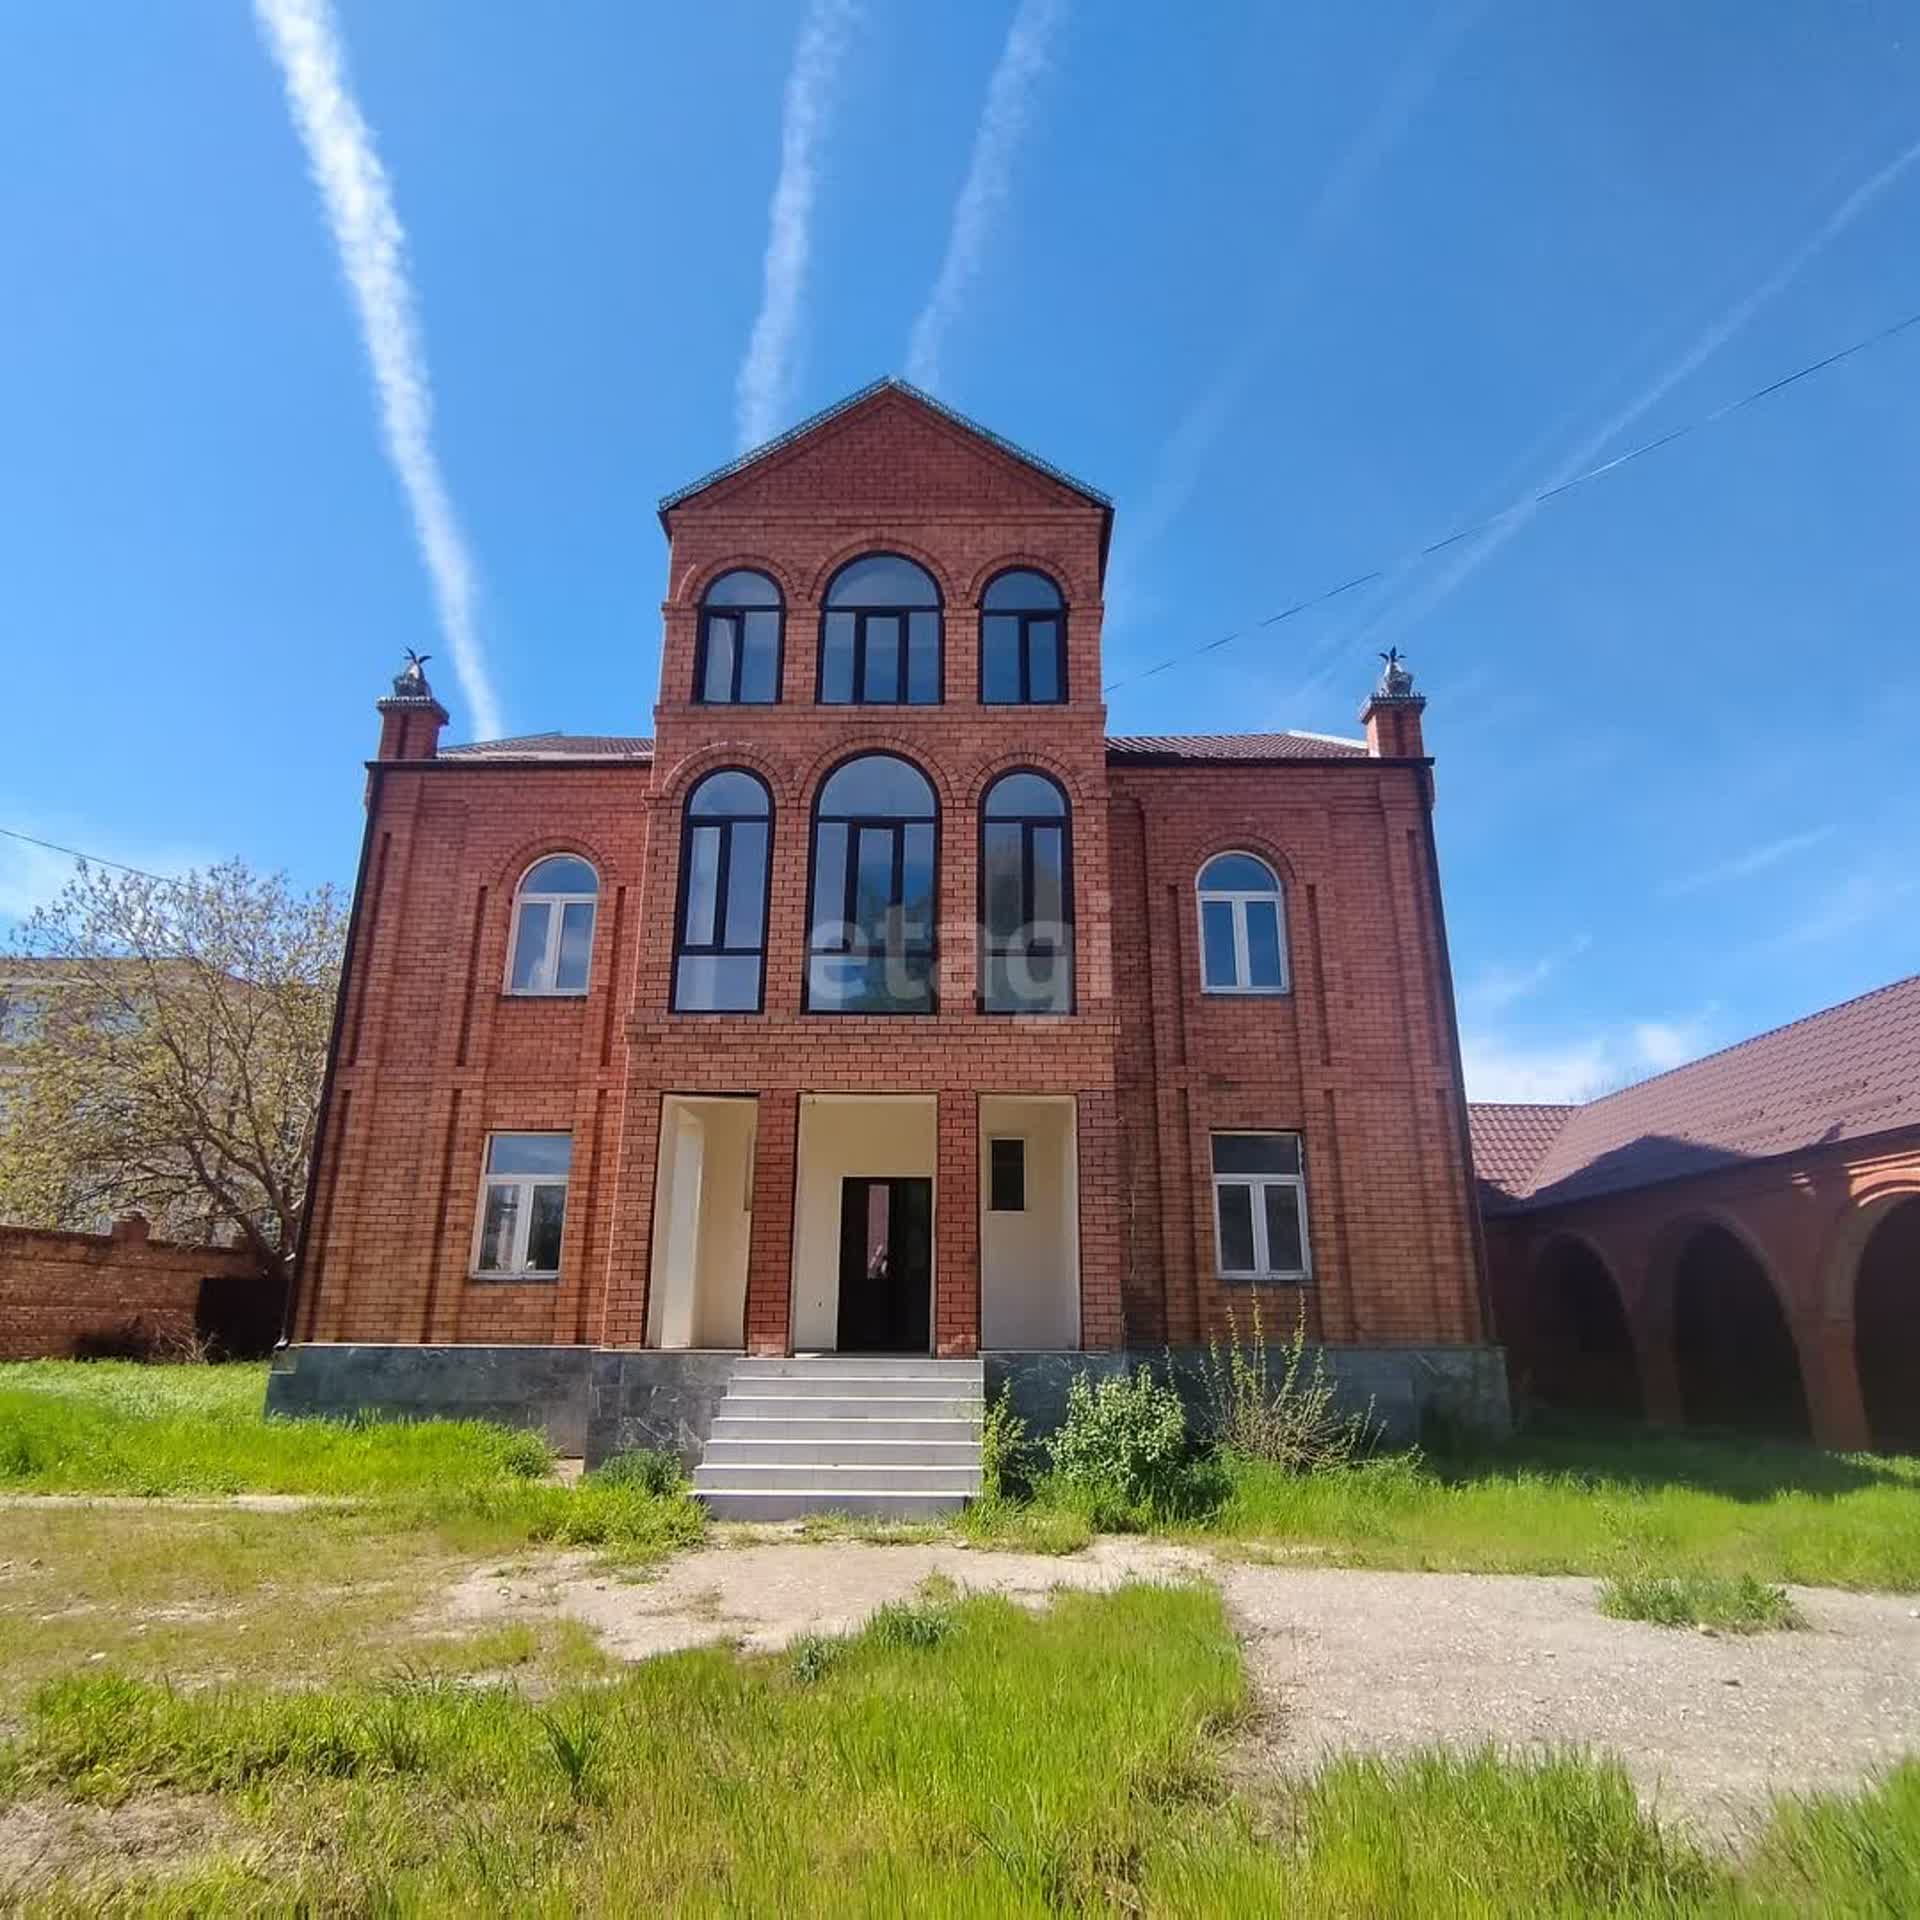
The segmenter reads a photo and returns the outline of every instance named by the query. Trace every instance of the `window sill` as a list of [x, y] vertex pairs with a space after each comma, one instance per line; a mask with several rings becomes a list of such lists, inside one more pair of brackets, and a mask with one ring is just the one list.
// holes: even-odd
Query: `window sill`
[[494, 1286], [509, 1285], [526, 1285], [555, 1286], [561, 1278], [559, 1271], [533, 1272], [493, 1272], [470, 1270], [467, 1277], [471, 1284]]
[[500, 997], [515, 1000], [584, 1000], [589, 997], [590, 987], [575, 989], [504, 989]]
[[1313, 1277], [1310, 1271], [1281, 1274], [1217, 1273], [1216, 1278], [1221, 1285], [1241, 1287], [1298, 1287], [1311, 1284]]
[[1230, 999], [1237, 998], [1280, 998], [1289, 996], [1292, 988], [1288, 985], [1273, 987], [1202, 987], [1203, 997]]

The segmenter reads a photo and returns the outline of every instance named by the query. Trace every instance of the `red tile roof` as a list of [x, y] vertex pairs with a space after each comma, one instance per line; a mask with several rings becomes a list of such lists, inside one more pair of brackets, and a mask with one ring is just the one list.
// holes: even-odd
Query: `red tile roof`
[[1152, 735], [1109, 737], [1106, 756], [1113, 763], [1172, 761], [1181, 762], [1262, 762], [1275, 760], [1367, 758], [1369, 750], [1364, 740], [1296, 731], [1195, 735]]
[[1513, 1197], [1526, 1192], [1532, 1173], [1569, 1117], [1580, 1109], [1571, 1104], [1474, 1102], [1469, 1105], [1470, 1132], [1475, 1170], [1481, 1181], [1499, 1197]]
[[1490, 1142], [1479, 1174], [1507, 1200], [1535, 1208], [1920, 1125], [1920, 975], [1915, 975], [1571, 1110], [1553, 1133], [1529, 1171], [1512, 1186], [1517, 1160], [1500, 1142], [1536, 1123], [1496, 1117], [1542, 1110], [1477, 1104], [1471, 1110], [1477, 1160], [1483, 1136]]
[[494, 760], [553, 759], [566, 760], [627, 760], [650, 763], [653, 756], [653, 740], [645, 736], [588, 736], [549, 732], [537, 734], [448, 746], [439, 749], [439, 758]]

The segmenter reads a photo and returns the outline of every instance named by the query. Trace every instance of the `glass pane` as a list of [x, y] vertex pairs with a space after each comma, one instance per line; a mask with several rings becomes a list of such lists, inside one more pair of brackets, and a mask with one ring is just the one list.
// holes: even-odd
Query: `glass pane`
[[745, 820], [731, 826], [728, 896], [723, 945], [733, 948], [759, 948], [762, 937], [766, 884], [766, 824]]
[[908, 941], [924, 943], [932, 939], [935, 905], [934, 830], [931, 824], [904, 827], [903, 877], [901, 897], [903, 930]]
[[849, 564], [838, 573], [829, 589], [826, 605], [837, 608], [846, 607], [930, 608], [939, 605], [939, 594], [931, 577], [915, 563], [896, 555], [870, 555]]
[[1023, 947], [1003, 954], [990, 955], [986, 967], [985, 999], [987, 1010], [1000, 1013], [1048, 1014], [1069, 1012], [1071, 1005], [1071, 953], [1038, 951]]
[[682, 1011], [756, 1011], [760, 996], [761, 957], [757, 954], [738, 956], [687, 955], [677, 962], [675, 1008]]
[[707, 615], [706, 620], [704, 668], [700, 697], [707, 702], [731, 702], [738, 632], [736, 620], [726, 615]]
[[1029, 621], [1027, 631], [1029, 659], [1029, 699], [1035, 703], [1056, 702], [1062, 698], [1060, 659], [1060, 630], [1057, 621]]
[[1022, 772], [1005, 775], [995, 782], [987, 797], [985, 812], [990, 817], [1063, 817], [1067, 811], [1064, 796], [1052, 780], [1036, 773]]
[[740, 697], [743, 702], [772, 703], [778, 699], [778, 670], [780, 614], [770, 611], [755, 611], [744, 615], [744, 653]]
[[487, 1189], [477, 1269], [488, 1272], [509, 1271], [511, 1266], [513, 1238], [518, 1216], [520, 1189], [512, 1185], [490, 1185]]
[[1230, 1273], [1249, 1273], [1256, 1270], [1251, 1189], [1246, 1185], [1225, 1184], [1215, 1187], [1218, 1216], [1221, 1270]]
[[1199, 878], [1199, 886], [1202, 891], [1244, 891], [1278, 893], [1278, 883], [1270, 868], [1251, 855], [1232, 853], [1218, 856], [1204, 867]]
[[848, 827], [837, 823], [823, 823], [818, 827], [816, 837], [814, 899], [811, 940], [814, 945], [841, 946], [844, 942], [846, 855]]
[[1031, 827], [1033, 878], [1033, 898], [1030, 904], [1034, 939], [1050, 943], [1058, 941], [1066, 919], [1064, 907], [1064, 833], [1059, 827]]
[[558, 1271], [566, 1196], [565, 1185], [537, 1185], [532, 1190], [532, 1202], [529, 1220], [526, 1269], [537, 1272]]
[[568, 1133], [540, 1133], [536, 1134], [499, 1134], [492, 1136], [489, 1143], [488, 1172], [494, 1174], [540, 1175], [564, 1174], [569, 1170], [571, 1139]]
[[990, 1210], [1000, 1212], [1020, 1212], [1025, 1210], [1025, 1140], [1018, 1138], [995, 1138], [990, 1141]]
[[526, 903], [521, 906], [511, 976], [511, 988], [517, 991], [531, 990], [543, 984], [540, 978], [543, 969], [550, 907], [543, 903]]
[[1277, 901], [1255, 899], [1245, 903], [1249, 968], [1249, 986], [1279, 988], [1283, 981]]
[[822, 1011], [885, 1013], [922, 1012], [931, 1010], [931, 959], [924, 954], [876, 953], [856, 956], [814, 955], [809, 962], [809, 1006]]
[[1202, 901], [1201, 906], [1204, 963], [1203, 974], [1204, 986], [1211, 988], [1232, 987], [1238, 984], [1234, 942], [1232, 904], [1225, 901]]
[[990, 616], [982, 620], [982, 698], [989, 703], [1014, 703], [1020, 699], [1019, 662], [1019, 622], [1008, 616]]
[[888, 932], [890, 909], [894, 906], [893, 873], [895, 830], [891, 828], [856, 828], [857, 846], [855, 878], [854, 921], [863, 940], [876, 946], [885, 942]]
[[887, 754], [869, 754], [843, 764], [823, 785], [818, 803], [821, 814], [887, 816], [932, 820], [935, 812], [933, 789], [919, 770], [903, 759]]
[[906, 698], [913, 704], [938, 704], [941, 698], [939, 648], [941, 615], [932, 611], [915, 613], [909, 616], [909, 662]]
[[715, 914], [721, 829], [716, 826], [701, 826], [693, 828], [688, 837], [688, 864], [683, 944], [690, 946], [715, 945]]
[[1216, 1133], [1212, 1138], [1213, 1171], [1218, 1174], [1272, 1175], [1297, 1173], [1299, 1169], [1299, 1136], [1288, 1133]]
[[1044, 575], [1033, 570], [1018, 570], [998, 576], [988, 587], [982, 601], [983, 607], [990, 610], [1041, 611], [1057, 608], [1061, 605], [1061, 596], [1054, 582]]
[[597, 895], [597, 878], [592, 867], [584, 861], [572, 856], [555, 856], [543, 860], [530, 869], [522, 884], [522, 892]]
[[889, 615], [869, 615], [864, 623], [865, 645], [864, 679], [859, 696], [866, 702], [885, 703], [898, 701], [901, 696], [901, 618]]
[[593, 902], [573, 902], [563, 908], [555, 984], [561, 991], [583, 991], [588, 981], [595, 908]]
[[1263, 1189], [1268, 1247], [1268, 1269], [1274, 1272], [1297, 1272], [1303, 1268], [1301, 1224], [1299, 1214], [1299, 1190], [1291, 1185], [1272, 1184]]
[[849, 703], [853, 698], [854, 616], [846, 613], [830, 613], [826, 616], [819, 697], [825, 703]]
[[723, 575], [710, 586], [704, 598], [704, 604], [710, 606], [745, 606], [778, 607], [781, 597], [775, 583], [764, 574], [749, 569], [737, 569]]
[[983, 850], [986, 925], [990, 937], [999, 941], [1010, 940], [1027, 922], [1022, 881], [1022, 829], [1016, 825], [989, 825], [985, 828]]
[[765, 789], [756, 777], [738, 770], [726, 770], [709, 775], [696, 786], [688, 801], [688, 813], [704, 816], [743, 816], [762, 819], [769, 813], [769, 803]]

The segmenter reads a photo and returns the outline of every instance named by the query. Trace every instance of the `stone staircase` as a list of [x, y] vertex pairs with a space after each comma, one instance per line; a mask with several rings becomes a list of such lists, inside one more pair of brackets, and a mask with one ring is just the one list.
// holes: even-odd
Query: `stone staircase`
[[738, 1361], [694, 1477], [694, 1489], [717, 1519], [763, 1521], [830, 1512], [900, 1519], [932, 1518], [954, 1513], [979, 1491], [983, 1378], [980, 1360], [824, 1355]]

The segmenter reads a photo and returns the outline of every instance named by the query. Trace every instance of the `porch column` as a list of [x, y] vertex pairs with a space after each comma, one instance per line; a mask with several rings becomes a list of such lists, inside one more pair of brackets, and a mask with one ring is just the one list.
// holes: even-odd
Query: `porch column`
[[1079, 1158], [1081, 1345], [1087, 1351], [1114, 1350], [1124, 1346], [1122, 1243], [1119, 1227], [1125, 1204], [1120, 1135], [1116, 1098], [1111, 1087], [1082, 1092], [1078, 1097], [1076, 1130]]
[[799, 1093], [795, 1090], [768, 1090], [759, 1095], [753, 1181], [753, 1217], [750, 1225], [744, 1337], [746, 1349], [752, 1355], [779, 1356], [791, 1351], [791, 1310], [794, 1221], [793, 1214], [798, 1134]]
[[935, 1205], [936, 1233], [934, 1344], [938, 1357], [971, 1357], [979, 1351], [980, 1307], [979, 1235], [978, 1097], [974, 1093], [949, 1091], [938, 1094], [938, 1143]]

